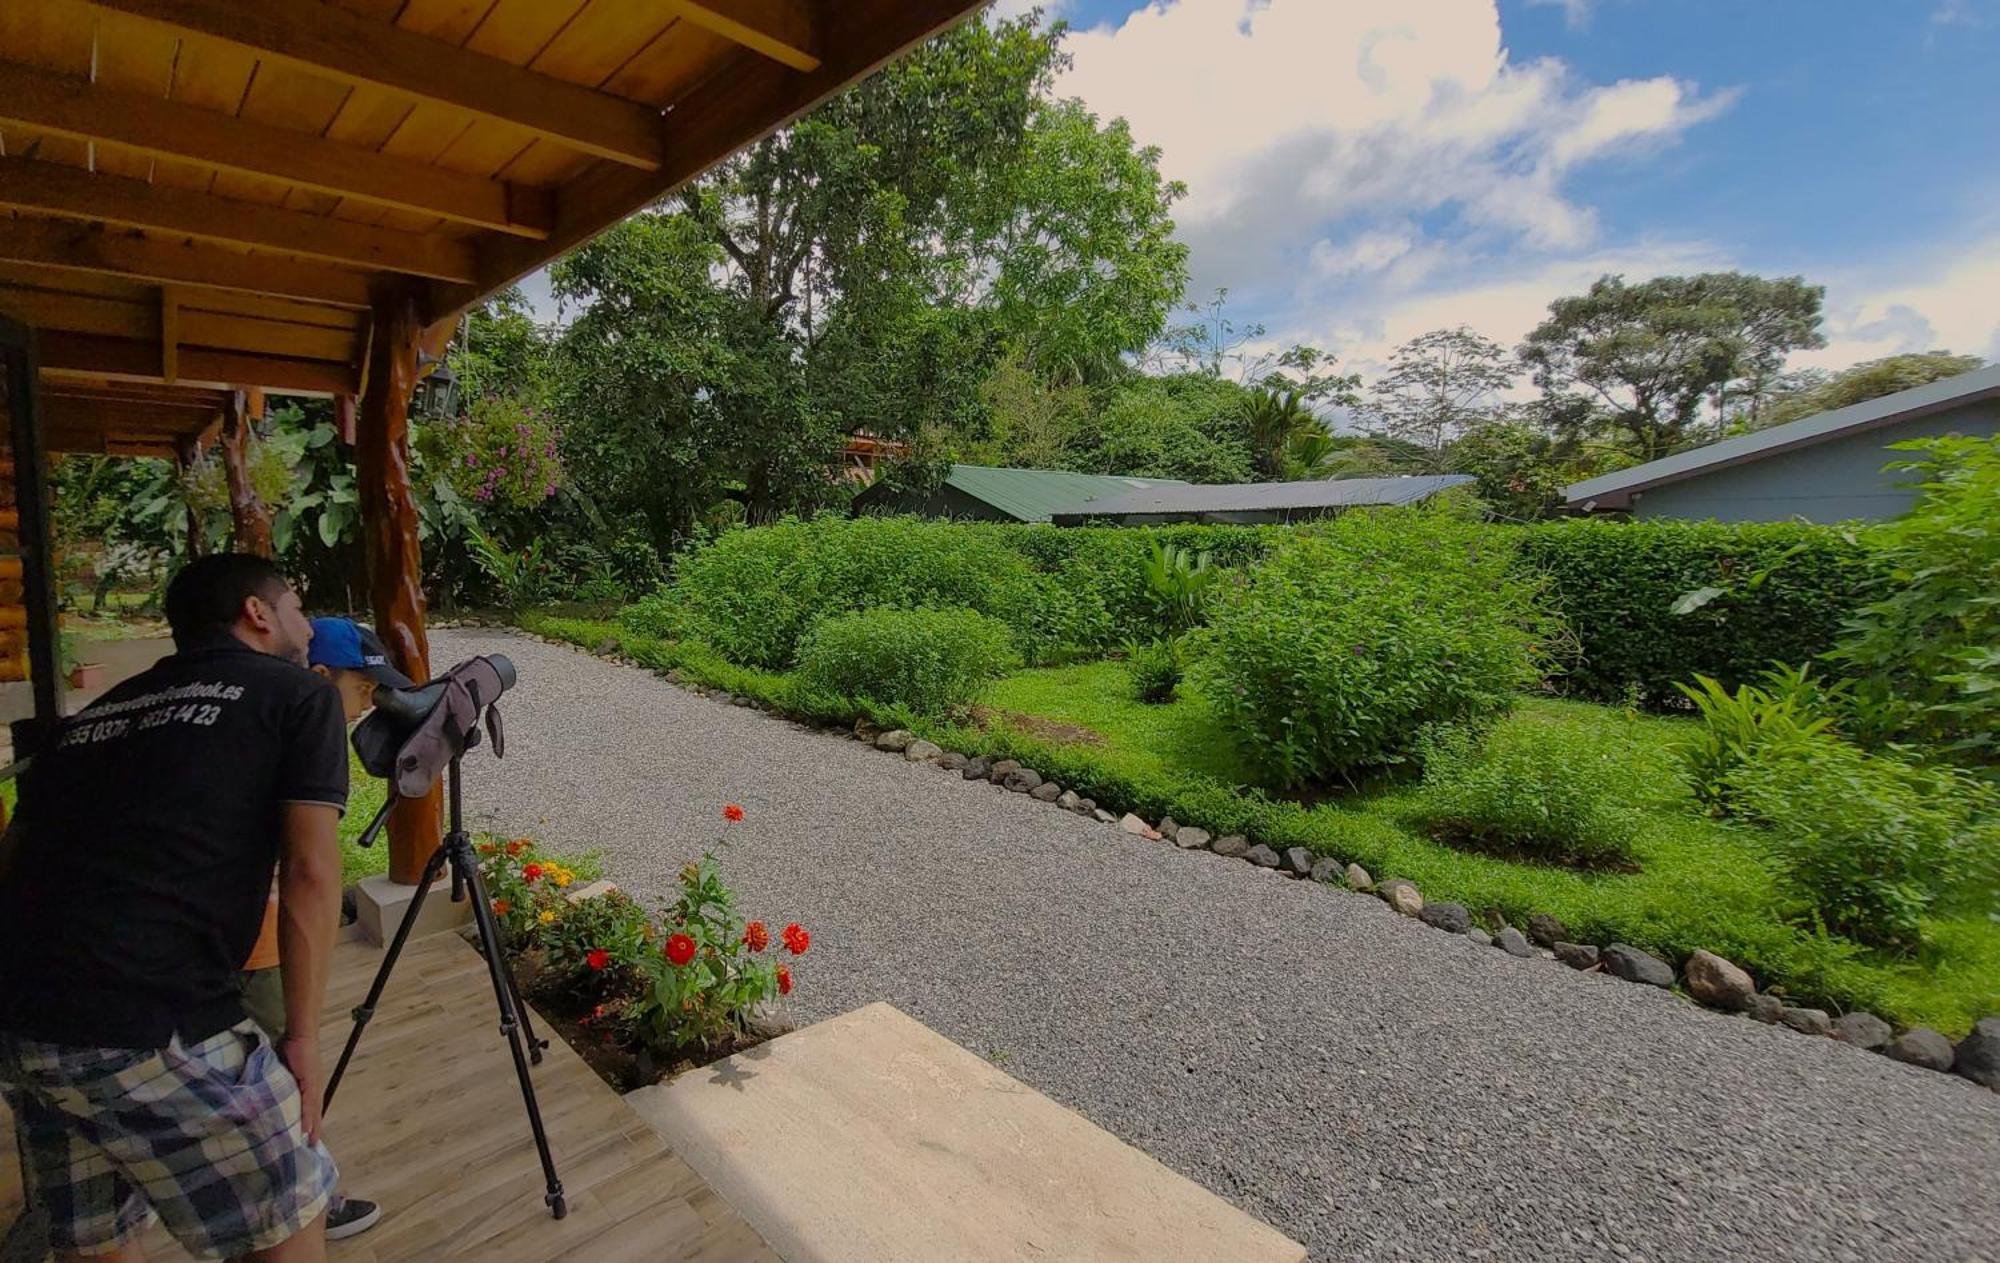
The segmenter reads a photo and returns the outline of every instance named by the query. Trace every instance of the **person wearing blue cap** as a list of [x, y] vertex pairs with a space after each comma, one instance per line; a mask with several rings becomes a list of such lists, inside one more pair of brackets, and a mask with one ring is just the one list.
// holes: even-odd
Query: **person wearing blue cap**
[[[344, 617], [322, 617], [311, 620], [311, 637], [307, 647], [307, 664], [312, 671], [329, 679], [340, 696], [347, 724], [354, 724], [373, 707], [376, 687], [409, 688], [413, 682], [389, 663], [386, 648], [372, 630]], [[282, 1038], [286, 1026], [278, 942], [278, 892], [274, 885], [258, 941], [240, 974], [239, 985], [246, 1013], [276, 1042]], [[335, 1192], [327, 1213], [326, 1238], [331, 1241], [350, 1237], [370, 1228], [380, 1219], [380, 1208], [376, 1203]]]

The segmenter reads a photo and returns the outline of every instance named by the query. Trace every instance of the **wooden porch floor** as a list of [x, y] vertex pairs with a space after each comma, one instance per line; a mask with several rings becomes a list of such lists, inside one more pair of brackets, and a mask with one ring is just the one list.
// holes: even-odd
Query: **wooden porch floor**
[[[407, 947], [326, 1124], [327, 1141], [342, 1169], [344, 1191], [382, 1203], [383, 1219], [374, 1229], [330, 1248], [337, 1263], [476, 1258], [485, 1263], [544, 1263], [549, 1260], [634, 1261], [699, 1260], [712, 1263], [778, 1259], [746, 1222], [559, 1039], [553, 1042], [533, 1078], [570, 1211], [560, 1223], [546, 1214], [541, 1174], [481, 957], [453, 933], [421, 939]], [[339, 947], [329, 988], [326, 1063], [330, 1069], [348, 1030], [347, 1012], [364, 994], [381, 956], [376, 948], [352, 941]], [[15, 1219], [21, 1204], [21, 1184], [10, 1116], [0, 1107], [0, 1231]], [[186, 1260], [157, 1227], [147, 1243], [152, 1260]]]

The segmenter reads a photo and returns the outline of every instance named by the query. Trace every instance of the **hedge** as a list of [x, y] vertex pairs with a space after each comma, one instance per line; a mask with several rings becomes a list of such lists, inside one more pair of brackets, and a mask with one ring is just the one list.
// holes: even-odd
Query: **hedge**
[[[1562, 693], [1602, 701], [1636, 700], [1648, 706], [1679, 706], [1674, 684], [1700, 673], [1732, 685], [1755, 676], [1774, 662], [1801, 664], [1832, 648], [1843, 620], [1862, 604], [1875, 566], [1863, 546], [1838, 528], [1800, 524], [1573, 520], [1520, 528], [1523, 536], [1518, 561], [1547, 577], [1549, 599], [1577, 642], [1578, 658], [1557, 684]], [[1721, 592], [1688, 614], [1672, 612], [1679, 598], [1709, 587]]]

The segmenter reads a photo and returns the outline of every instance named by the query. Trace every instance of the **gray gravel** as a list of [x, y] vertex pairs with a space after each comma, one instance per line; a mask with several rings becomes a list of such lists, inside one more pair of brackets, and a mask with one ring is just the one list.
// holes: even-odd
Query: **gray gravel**
[[[1481, 947], [1396, 916], [1377, 900], [1287, 879], [1248, 864], [1141, 839], [990, 785], [683, 692], [650, 675], [507, 633], [438, 632], [438, 660], [500, 649], [521, 665], [521, 683], [506, 701], [511, 758], [470, 761], [470, 806], [477, 821], [567, 848], [602, 847], [612, 877], [650, 903], [686, 860], [713, 846], [750, 916], [805, 923], [815, 935], [793, 1001], [808, 1022], [883, 998], [1308, 1245], [1315, 1259], [1964, 1260], [2000, 1258], [2000, 1093], [1839, 1044], [1702, 1010], [1669, 993]], [[719, 811], [728, 800], [749, 814], [725, 833]]]

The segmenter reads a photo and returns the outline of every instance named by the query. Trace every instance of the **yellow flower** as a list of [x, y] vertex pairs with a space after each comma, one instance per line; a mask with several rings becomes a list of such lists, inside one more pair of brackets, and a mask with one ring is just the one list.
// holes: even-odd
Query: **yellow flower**
[[558, 870], [553, 879], [558, 889], [566, 888], [574, 882], [574, 875], [566, 870]]
[[549, 925], [555, 921], [557, 915], [555, 909], [545, 909], [538, 913], [538, 921], [544, 925]]

